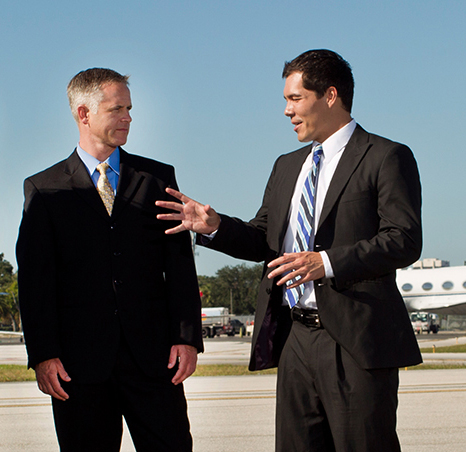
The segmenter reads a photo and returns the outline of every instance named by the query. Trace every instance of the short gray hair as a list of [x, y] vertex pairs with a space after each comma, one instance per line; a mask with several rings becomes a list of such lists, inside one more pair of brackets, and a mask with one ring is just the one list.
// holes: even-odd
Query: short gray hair
[[73, 116], [78, 123], [79, 121], [77, 110], [78, 106], [82, 105], [86, 105], [93, 113], [97, 113], [99, 105], [103, 98], [103, 94], [101, 90], [104, 85], [111, 83], [123, 83], [128, 86], [129, 75], [124, 76], [113, 70], [102, 68], [92, 68], [80, 72], [72, 78], [67, 87], [67, 92], [70, 106]]

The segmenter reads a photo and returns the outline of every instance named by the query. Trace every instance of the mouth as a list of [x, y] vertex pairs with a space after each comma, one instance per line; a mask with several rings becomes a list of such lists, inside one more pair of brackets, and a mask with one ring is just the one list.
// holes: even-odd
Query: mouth
[[294, 131], [297, 132], [299, 128], [302, 123], [300, 122], [292, 122], [292, 123], [294, 126]]

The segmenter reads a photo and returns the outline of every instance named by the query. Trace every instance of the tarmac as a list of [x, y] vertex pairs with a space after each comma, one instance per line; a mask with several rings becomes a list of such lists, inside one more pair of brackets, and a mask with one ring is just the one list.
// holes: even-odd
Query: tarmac
[[[216, 377], [191, 377], [185, 382], [185, 386], [194, 445], [194, 452], [217, 450], [224, 452], [273, 452], [274, 446], [275, 389], [276, 375], [259, 375], [255, 374], [244, 376]], [[417, 452], [434, 448], [437, 452], [463, 452], [466, 448], [466, 369], [449, 370], [400, 370], [400, 380], [398, 421], [398, 432], [403, 452]], [[45, 452], [58, 451], [52, 418], [50, 398], [39, 391], [35, 382], [0, 384], [0, 452], [17, 452], [22, 451]], [[249, 357], [250, 340], [220, 341], [215, 339], [205, 341], [206, 352], [199, 357], [199, 364], [220, 363], [245, 364]], [[26, 356], [24, 344], [0, 346], [0, 363], [25, 364]], [[453, 354], [433, 353], [423, 355], [425, 362], [466, 362], [466, 354]], [[440, 336], [434, 338], [425, 336], [418, 339], [422, 348], [466, 342], [466, 338], [442, 340]], [[135, 452], [128, 432], [125, 427], [121, 452]]]

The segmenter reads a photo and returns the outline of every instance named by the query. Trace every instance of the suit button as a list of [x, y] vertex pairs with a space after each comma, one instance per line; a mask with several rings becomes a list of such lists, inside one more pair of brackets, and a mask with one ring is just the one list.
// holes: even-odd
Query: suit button
[[272, 289], [270, 288], [266, 288], [266, 292], [269, 296], [272, 292]]
[[121, 255], [121, 253], [119, 252], [114, 252], [113, 255], [116, 256], [116, 257]]

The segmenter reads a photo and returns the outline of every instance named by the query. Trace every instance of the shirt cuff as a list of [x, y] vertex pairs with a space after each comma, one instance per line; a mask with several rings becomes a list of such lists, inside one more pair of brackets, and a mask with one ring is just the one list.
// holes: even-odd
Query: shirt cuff
[[333, 278], [334, 276], [333, 269], [331, 265], [330, 261], [326, 252], [324, 251], [319, 252], [319, 253], [323, 261], [324, 269], [326, 278]]
[[200, 240], [202, 245], [206, 245], [214, 238], [218, 231], [218, 229], [216, 230], [210, 234], [200, 234]]

